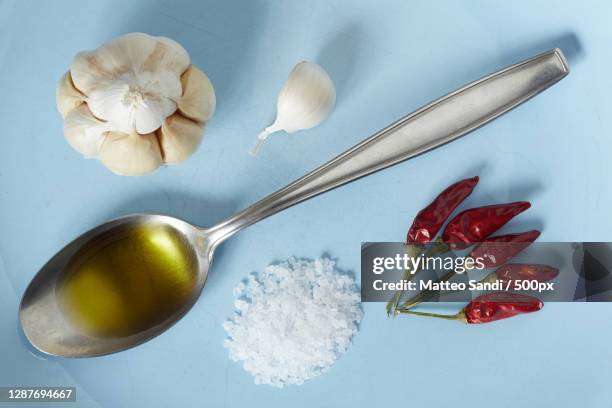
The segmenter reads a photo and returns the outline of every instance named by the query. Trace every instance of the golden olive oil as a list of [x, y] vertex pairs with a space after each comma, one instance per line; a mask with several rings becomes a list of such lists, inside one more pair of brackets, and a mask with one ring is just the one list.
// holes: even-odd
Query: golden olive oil
[[109, 232], [87, 244], [76, 253], [59, 282], [57, 292], [60, 305], [69, 322], [76, 328], [91, 336], [118, 337], [134, 334], [160, 323], [180, 309], [192, 295], [197, 278], [197, 255], [179, 231], [167, 225], [142, 225]]

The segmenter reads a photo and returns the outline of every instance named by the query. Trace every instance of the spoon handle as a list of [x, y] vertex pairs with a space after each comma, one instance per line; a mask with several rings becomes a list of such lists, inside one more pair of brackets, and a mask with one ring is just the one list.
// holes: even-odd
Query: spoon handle
[[569, 73], [568, 63], [560, 49], [553, 49], [479, 79], [425, 106], [401, 119], [313, 171], [208, 230], [212, 246], [216, 245], [234, 233], [260, 220], [307, 199], [354, 180], [433, 149], [458, 138], [494, 119], [556, 83]]

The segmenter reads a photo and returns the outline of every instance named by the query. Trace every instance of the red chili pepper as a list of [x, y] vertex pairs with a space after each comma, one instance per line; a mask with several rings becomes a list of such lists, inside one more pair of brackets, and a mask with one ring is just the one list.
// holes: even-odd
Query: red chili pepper
[[479, 207], [466, 210], [460, 213], [453, 218], [446, 227], [442, 236], [442, 240], [453, 249], [464, 249], [475, 243], [480, 242], [496, 231], [517, 215], [526, 210], [532, 205], [528, 201], [517, 202]]
[[559, 271], [558, 269], [551, 266], [539, 264], [507, 264], [497, 269], [495, 272], [496, 278], [503, 281], [534, 280], [540, 282], [544, 282], [552, 280], [558, 275]]
[[539, 311], [544, 305], [542, 301], [534, 297], [529, 296], [516, 293], [504, 292], [494, 292], [482, 295], [473, 300], [456, 315], [442, 315], [409, 310], [403, 311], [400, 313], [455, 320], [470, 324], [478, 324], [487, 323], [515, 316], [521, 314], [529, 313]]
[[427, 206], [420, 211], [416, 216], [407, 234], [407, 244], [426, 244], [434, 238], [446, 220], [459, 205], [463, 201], [469, 196], [480, 179], [477, 175], [476, 177], [465, 179], [455, 183], [448, 187], [441, 193]]
[[466, 323], [475, 324], [486, 323], [515, 316], [519, 314], [529, 313], [539, 311], [544, 305], [542, 301], [533, 297], [516, 293], [502, 292], [495, 292], [482, 295], [471, 301], [461, 312], [465, 317]]
[[533, 230], [521, 233], [509, 234], [488, 238], [474, 248], [469, 256], [474, 259], [481, 258], [485, 268], [489, 268], [505, 264], [507, 261], [515, 256], [538, 238], [541, 233], [537, 230]]

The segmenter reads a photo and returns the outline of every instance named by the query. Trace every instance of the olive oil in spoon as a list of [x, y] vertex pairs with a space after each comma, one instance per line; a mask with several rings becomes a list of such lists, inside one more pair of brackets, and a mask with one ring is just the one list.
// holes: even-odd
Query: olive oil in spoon
[[196, 255], [181, 233], [167, 225], [144, 225], [133, 226], [106, 234], [82, 247], [68, 263], [58, 282], [56, 290], [59, 304], [70, 324], [91, 336], [118, 337], [133, 335], [157, 324], [176, 313], [185, 303], [191, 295], [195, 286], [198, 272]]

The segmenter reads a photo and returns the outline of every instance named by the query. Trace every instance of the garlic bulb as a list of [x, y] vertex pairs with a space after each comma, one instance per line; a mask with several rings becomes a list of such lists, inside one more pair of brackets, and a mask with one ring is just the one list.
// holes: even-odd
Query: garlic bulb
[[56, 97], [57, 107], [64, 120], [64, 135], [71, 146], [86, 157], [98, 157], [102, 163], [112, 171], [121, 175], [143, 175], [153, 171], [163, 164], [176, 164], [188, 158], [198, 147], [202, 138], [204, 126], [214, 112], [216, 103], [214, 90], [207, 76], [190, 62], [190, 58], [184, 48], [169, 38], [152, 36], [141, 33], [130, 33], [109, 41], [96, 50], [83, 52], [76, 55], [69, 70], [59, 82]]
[[296, 65], [290, 73], [278, 96], [276, 118], [273, 124], [265, 129], [258, 135], [256, 144], [251, 151], [252, 156], [256, 154], [259, 148], [269, 135], [275, 132], [283, 130], [288, 133], [311, 128], [318, 125], [329, 116], [335, 104], [336, 94], [334, 84], [325, 70], [318, 64], [304, 61]]

